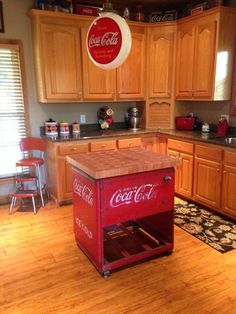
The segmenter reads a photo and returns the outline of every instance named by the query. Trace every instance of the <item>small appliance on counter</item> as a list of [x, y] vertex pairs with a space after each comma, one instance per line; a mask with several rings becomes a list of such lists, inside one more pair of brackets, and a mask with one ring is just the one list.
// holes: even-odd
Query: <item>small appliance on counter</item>
[[176, 129], [181, 130], [193, 130], [195, 125], [195, 117], [191, 116], [180, 116], [175, 118]]
[[139, 109], [136, 107], [130, 107], [128, 110], [128, 115], [127, 119], [129, 127], [129, 129], [134, 130], [138, 130], [139, 128], [140, 120], [140, 116]]
[[226, 118], [220, 118], [217, 126], [217, 136], [225, 136], [227, 132], [228, 128], [228, 123]]
[[205, 122], [202, 124], [202, 132], [205, 133], [209, 133], [210, 131], [210, 127], [209, 123]]

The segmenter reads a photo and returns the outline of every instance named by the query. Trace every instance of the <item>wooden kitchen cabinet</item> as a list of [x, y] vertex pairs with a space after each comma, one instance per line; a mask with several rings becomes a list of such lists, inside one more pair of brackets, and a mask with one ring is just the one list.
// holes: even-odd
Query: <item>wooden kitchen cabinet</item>
[[130, 53], [126, 61], [116, 69], [107, 71], [99, 68], [91, 61], [87, 53], [86, 42], [87, 31], [91, 22], [83, 23], [82, 32], [82, 44], [83, 66], [83, 92], [85, 100], [143, 100], [145, 96], [145, 62], [146, 58], [145, 51], [146, 44], [145, 35], [145, 30], [144, 26], [130, 25], [132, 39], [132, 44]]
[[177, 167], [176, 171], [175, 184], [175, 192], [180, 195], [190, 198], [192, 198], [193, 192], [193, 162], [194, 144], [177, 140], [172, 139], [168, 139], [167, 146], [167, 155], [173, 157], [182, 159], [181, 160], [181, 164]]
[[161, 23], [161, 25], [154, 26], [152, 25], [148, 27], [148, 48], [147, 52], [148, 68], [148, 98], [170, 98], [172, 94], [174, 82], [173, 83], [174, 75], [174, 62], [176, 39], [176, 22], [170, 23]]
[[66, 14], [61, 15], [54, 12], [47, 12], [39, 10], [31, 10], [29, 15], [32, 23], [33, 37], [33, 45], [35, 66], [37, 90], [38, 94], [38, 100], [43, 103], [57, 102], [77, 102], [81, 100], [82, 96], [82, 68], [80, 38], [80, 27], [77, 20], [68, 18]]
[[55, 143], [48, 140], [46, 142], [46, 156], [45, 154], [47, 169], [47, 187], [52, 197], [58, 205], [65, 202], [71, 201], [72, 195], [72, 172], [71, 165], [67, 161], [67, 156], [75, 156], [79, 154], [84, 153], [89, 151], [89, 142], [76, 142], [78, 141], [63, 143]]
[[214, 146], [196, 145], [195, 146], [194, 174], [194, 199], [202, 204], [210, 207], [214, 209], [220, 209], [221, 201], [221, 189], [222, 167], [222, 163], [223, 149]]
[[236, 179], [236, 152], [231, 151], [229, 150], [225, 150], [224, 152], [223, 165], [223, 171], [222, 192], [222, 204], [221, 208], [224, 214], [228, 215], [234, 218], [236, 218], [236, 199], [235, 195]]
[[146, 41], [145, 30], [144, 26], [133, 23], [129, 23], [132, 39], [132, 44], [130, 53], [126, 60], [122, 65], [117, 68], [117, 96], [116, 96], [118, 100], [130, 99], [139, 100], [143, 100], [145, 96], [145, 87], [146, 65]]
[[176, 99], [181, 99], [186, 100], [190, 99], [201, 100], [230, 100], [231, 96], [232, 73], [234, 49], [234, 32], [231, 30], [235, 29], [236, 21], [236, 11], [225, 7], [218, 7], [204, 12], [200, 15], [182, 19], [178, 24], [177, 39], [176, 72]]
[[137, 147], [141, 147], [142, 144], [141, 139], [140, 137], [134, 137], [130, 138], [118, 139], [117, 142], [118, 149], [128, 148]]
[[87, 32], [92, 22], [92, 19], [86, 22], [84, 20], [81, 33], [82, 37], [82, 47], [83, 69], [83, 96], [85, 100], [114, 100], [116, 95], [116, 70], [104, 70], [96, 66], [91, 60], [89, 56], [87, 51], [86, 42]]
[[95, 140], [90, 142], [90, 151], [93, 152], [99, 151], [112, 150], [116, 150], [117, 148], [116, 140], [101, 140], [103, 141], [97, 140], [99, 141]]
[[152, 134], [150, 135], [142, 136], [142, 146], [145, 150], [155, 152], [157, 152], [163, 155], [166, 155], [167, 145], [167, 138], [159, 136], [155, 135], [157, 134]]

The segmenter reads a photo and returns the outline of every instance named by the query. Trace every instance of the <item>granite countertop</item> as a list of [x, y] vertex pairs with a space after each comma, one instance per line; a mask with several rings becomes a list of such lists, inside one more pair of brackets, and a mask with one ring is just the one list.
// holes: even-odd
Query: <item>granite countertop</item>
[[[72, 134], [64, 136], [46, 137], [45, 135], [44, 137], [51, 141], [56, 142], [64, 142], [81, 140], [85, 140], [96, 139], [117, 137], [124, 136], [138, 136], [148, 134], [152, 134], [154, 133], [158, 135], [173, 138], [178, 138], [182, 140], [194, 140], [202, 142], [215, 144], [224, 146], [229, 147], [236, 148], [236, 143], [231, 144], [224, 141], [224, 139], [217, 137], [216, 133], [214, 132], [207, 133], [203, 133], [199, 130], [187, 131], [183, 130], [169, 129], [146, 129], [142, 128], [135, 130], [124, 128], [107, 129], [107, 130], [84, 128], [79, 134]], [[236, 137], [236, 133], [232, 133], [227, 135], [227, 137]]]

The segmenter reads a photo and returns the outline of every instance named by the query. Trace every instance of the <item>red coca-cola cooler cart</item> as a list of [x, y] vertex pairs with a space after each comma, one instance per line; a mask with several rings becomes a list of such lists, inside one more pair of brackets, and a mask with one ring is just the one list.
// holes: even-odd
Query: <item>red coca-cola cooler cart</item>
[[176, 159], [139, 149], [130, 149], [117, 151], [88, 153], [82, 154], [74, 158], [68, 156], [68, 160], [73, 166], [73, 190], [74, 224], [75, 239], [78, 245], [102, 275], [108, 276], [111, 271], [164, 253], [170, 254], [173, 249], [173, 219], [174, 197], [174, 166], [178, 163]]

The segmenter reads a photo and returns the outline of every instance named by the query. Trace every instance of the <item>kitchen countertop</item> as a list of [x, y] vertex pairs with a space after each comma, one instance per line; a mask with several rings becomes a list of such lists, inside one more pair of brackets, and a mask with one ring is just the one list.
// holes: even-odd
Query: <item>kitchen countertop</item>
[[[228, 147], [236, 148], [236, 143], [232, 144], [226, 143], [222, 140], [217, 137], [216, 133], [210, 132], [212, 133], [202, 133], [201, 131], [197, 130], [190, 131], [171, 129], [162, 130], [158, 129], [147, 129], [141, 128], [137, 130], [123, 129], [124, 128], [120, 129], [96, 130], [86, 130], [86, 129], [75, 135], [71, 134], [67, 136], [51, 137], [45, 137], [49, 140], [55, 142], [62, 142], [82, 140], [98, 139], [125, 136], [138, 136], [148, 134], [152, 134], [154, 133], [158, 135], [163, 136], [174, 138], [179, 138], [183, 140], [194, 140], [202, 142], [220, 145]], [[232, 135], [227, 135], [227, 137], [236, 137], [235, 133]]]

